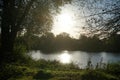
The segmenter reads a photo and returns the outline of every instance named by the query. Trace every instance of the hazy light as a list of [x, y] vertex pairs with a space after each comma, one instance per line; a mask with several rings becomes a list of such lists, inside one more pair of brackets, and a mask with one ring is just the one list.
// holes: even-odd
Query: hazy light
[[[55, 35], [59, 35], [61, 33], [65, 32], [69, 34], [70, 36], [71, 37], [78, 38], [80, 34], [79, 33], [81, 29], [80, 30], [80, 25], [81, 25], [83, 24], [77, 21], [76, 10], [75, 12], [73, 7], [70, 6], [72, 5], [65, 5], [67, 6], [63, 6], [61, 9], [60, 13], [55, 16], [56, 15], [52, 15], [54, 16], [53, 24], [51, 32]], [[79, 24], [79, 28], [78, 26]]]
[[64, 53], [59, 56], [61, 64], [62, 63], [70, 63], [71, 61], [71, 56], [65, 51]]
[[119, 31], [116, 33], [120, 35], [120, 31]]
[[69, 34], [72, 34], [73, 36], [74, 31], [74, 29], [73, 31], [75, 24], [75, 20], [74, 22], [73, 16], [71, 12], [63, 12], [61, 13], [57, 16], [55, 18], [52, 32], [56, 35], [61, 34], [59, 33], [65, 32]]

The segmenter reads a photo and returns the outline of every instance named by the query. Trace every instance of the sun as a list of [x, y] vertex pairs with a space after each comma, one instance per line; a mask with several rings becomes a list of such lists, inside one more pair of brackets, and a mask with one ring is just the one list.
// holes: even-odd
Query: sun
[[65, 52], [59, 56], [60, 60], [60, 62], [66, 64], [66, 63], [70, 63], [71, 61], [71, 56], [66, 52]]
[[69, 30], [70, 32], [73, 26], [73, 22], [72, 17], [71, 15], [67, 13], [64, 13], [58, 16], [58, 22], [55, 24], [60, 26], [56, 28], [60, 28], [59, 29], [60, 32], [64, 32], [69, 33]]
[[76, 6], [69, 4], [71, 5], [67, 4], [61, 7], [60, 8], [60, 12], [55, 15], [56, 14], [52, 14], [53, 20], [52, 20], [53, 22], [51, 28], [51, 32], [56, 36], [64, 32], [69, 34], [70, 37], [73, 38], [79, 39], [80, 35], [83, 34], [88, 33], [88, 31], [86, 31], [84, 27], [87, 27], [86, 20], [86, 18], [84, 18], [84, 13], [83, 15], [82, 10], [78, 9], [80, 8]]
[[66, 12], [62, 12], [59, 14], [54, 18], [54, 22], [52, 32], [56, 35], [60, 34], [61, 33], [65, 32], [73, 36], [74, 36], [75, 31], [74, 33], [75, 26], [74, 28], [75, 24], [74, 15], [73, 16], [72, 12], [68, 12], [70, 11]]

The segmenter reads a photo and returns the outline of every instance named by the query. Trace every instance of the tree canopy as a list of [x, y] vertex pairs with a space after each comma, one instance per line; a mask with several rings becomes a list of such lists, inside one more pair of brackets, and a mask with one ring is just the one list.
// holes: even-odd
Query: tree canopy
[[66, 3], [72, 1], [70, 0], [48, 0], [50, 1], [46, 0], [0, 0], [1, 12], [1, 50], [2, 52], [1, 57], [2, 55], [1, 59], [2, 59], [7, 56], [11, 55], [11, 53], [14, 53], [13, 48], [14, 50], [14, 45], [16, 37], [20, 35], [17, 33], [19, 33], [23, 30], [28, 31], [28, 33], [32, 33], [33, 32], [35, 34], [34, 32], [41, 32], [50, 28], [48, 28], [52, 22], [52, 18], [51, 14], [54, 13], [56, 13], [59, 7], [57, 6], [60, 6]]
[[106, 34], [111, 34], [115, 33], [115, 34], [120, 31], [120, 0], [89, 0], [85, 3], [88, 3], [88, 5], [86, 5], [83, 7], [89, 11], [86, 11], [90, 13], [86, 14], [85, 13], [84, 19], [85, 17], [86, 21], [88, 27], [85, 29], [89, 29], [90, 30], [92, 34], [100, 33], [100, 35], [103, 34], [101, 35]]

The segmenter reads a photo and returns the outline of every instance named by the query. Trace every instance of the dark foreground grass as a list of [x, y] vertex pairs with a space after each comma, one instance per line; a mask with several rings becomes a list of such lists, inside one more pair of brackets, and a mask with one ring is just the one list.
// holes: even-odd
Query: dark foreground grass
[[120, 80], [120, 63], [113, 64], [109, 64], [105, 67], [107, 68], [91, 69], [79, 69], [76, 65], [75, 67], [72, 63], [70, 64], [60, 64], [59, 62], [55, 61], [49, 61], [39, 60], [41, 61], [36, 61], [31, 63], [31, 67], [30, 65], [22, 65], [10, 64], [4, 65], [4, 67], [2, 71], [0, 73], [0, 80]]

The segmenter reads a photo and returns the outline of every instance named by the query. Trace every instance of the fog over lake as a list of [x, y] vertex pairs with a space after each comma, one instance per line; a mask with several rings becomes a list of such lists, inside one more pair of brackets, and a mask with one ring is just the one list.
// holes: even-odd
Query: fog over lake
[[93, 53], [78, 51], [67, 51], [67, 50], [54, 53], [47, 54], [43, 53], [42, 52], [38, 50], [39, 51], [31, 51], [28, 53], [33, 59], [37, 60], [41, 59], [54, 61], [55, 60], [56, 60], [63, 64], [67, 64], [72, 63], [79, 66], [81, 68], [85, 68], [89, 60], [91, 61], [93, 66], [96, 66], [96, 64], [101, 62], [104, 63], [108, 63], [119, 62], [120, 60], [120, 54], [118, 53], [119, 54], [111, 53], [102, 52], [98, 53], [95, 53], [91, 52]]

